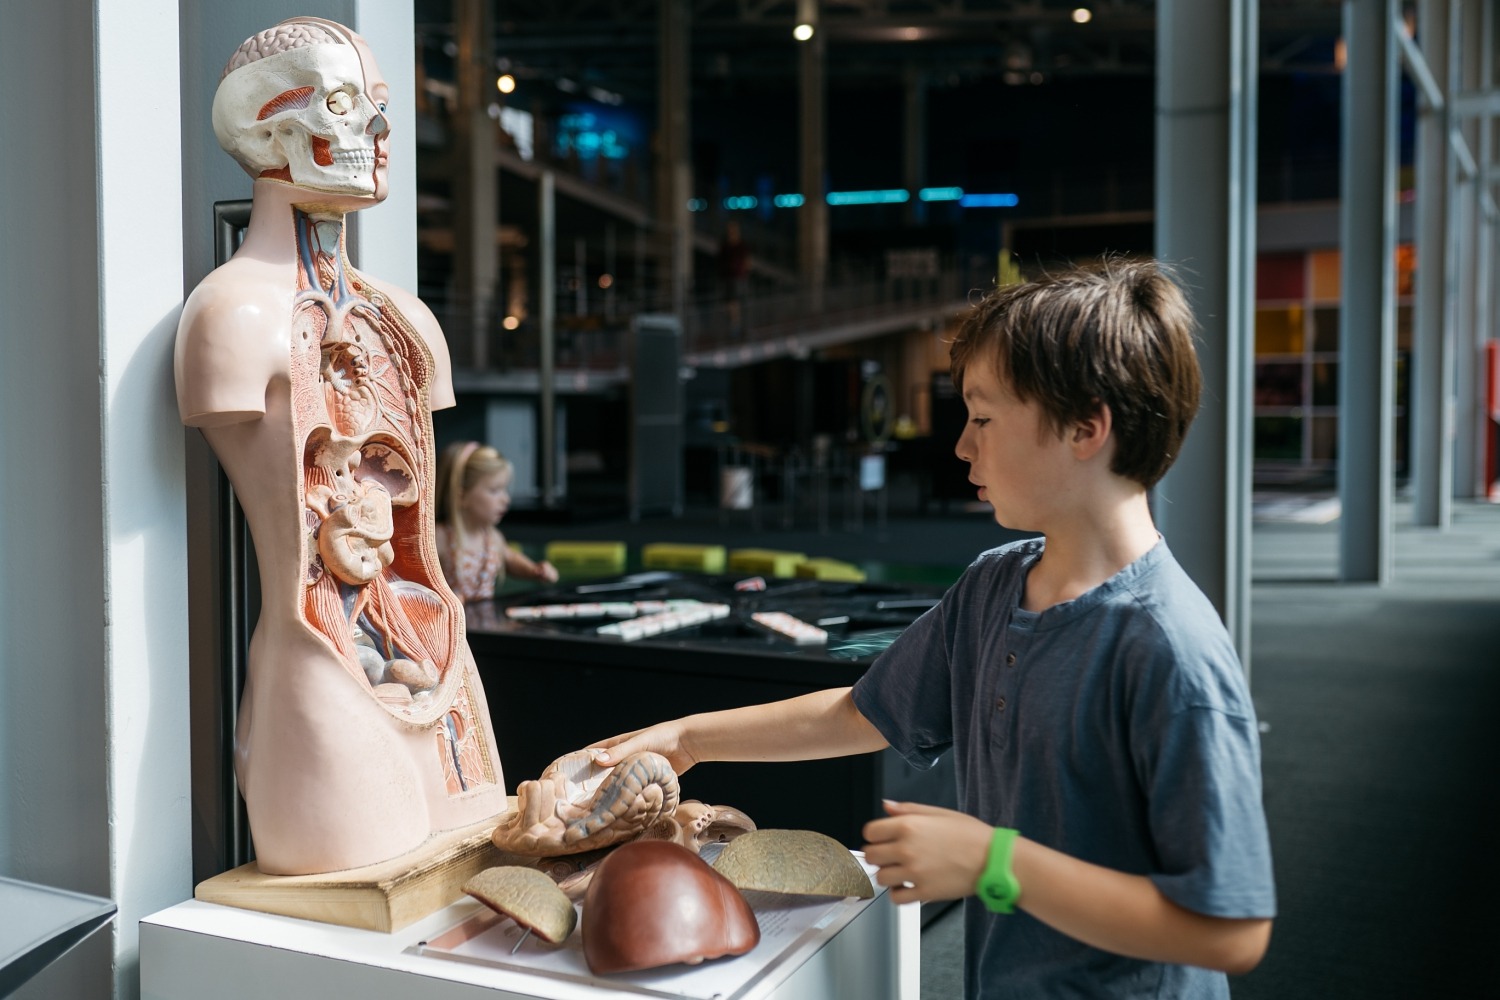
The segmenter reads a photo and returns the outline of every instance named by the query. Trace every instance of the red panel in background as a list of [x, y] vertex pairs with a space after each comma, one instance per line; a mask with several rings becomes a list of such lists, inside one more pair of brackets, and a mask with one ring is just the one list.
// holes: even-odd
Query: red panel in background
[[1497, 482], [1500, 478], [1500, 437], [1494, 424], [1500, 421], [1500, 341], [1491, 338], [1485, 342], [1486, 377], [1485, 382], [1485, 407], [1489, 419], [1485, 421], [1484, 476], [1485, 493], [1490, 501], [1500, 501], [1500, 492], [1497, 488]]
[[1302, 252], [1262, 254], [1257, 258], [1255, 294], [1257, 301], [1288, 300], [1301, 301], [1305, 294], [1305, 258]]
[[1486, 397], [1487, 411], [1492, 419], [1500, 422], [1500, 340], [1490, 339], [1485, 342], [1486, 372]]

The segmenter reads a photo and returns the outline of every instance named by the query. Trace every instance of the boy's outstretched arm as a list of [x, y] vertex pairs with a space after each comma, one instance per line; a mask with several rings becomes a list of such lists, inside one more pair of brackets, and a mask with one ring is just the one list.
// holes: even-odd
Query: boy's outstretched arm
[[847, 687], [816, 692], [783, 701], [688, 716], [590, 744], [590, 748], [602, 751], [595, 756], [600, 764], [612, 764], [633, 753], [649, 750], [664, 755], [679, 775], [697, 763], [707, 761], [787, 761], [826, 758], [880, 750], [888, 743], [857, 709]]
[[[1127, 874], [1085, 862], [1022, 837], [1015, 839], [1011, 868], [1022, 890], [1016, 906], [1054, 929], [1102, 950], [1146, 960], [1204, 967], [1235, 974], [1248, 972], [1261, 960], [1268, 946], [1272, 922], [1268, 919], [1234, 919], [1206, 916], [1186, 909], [1168, 900], [1147, 877]], [[871, 821], [864, 827], [866, 860], [880, 867], [876, 881], [889, 887], [895, 903], [969, 896], [986, 865], [994, 827], [964, 813], [919, 804], [887, 802], [888, 817]]]

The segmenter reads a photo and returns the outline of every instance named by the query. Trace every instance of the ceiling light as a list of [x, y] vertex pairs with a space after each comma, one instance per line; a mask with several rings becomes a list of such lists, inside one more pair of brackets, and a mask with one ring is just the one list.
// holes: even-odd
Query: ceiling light
[[1082, 24], [1089, 23], [1092, 19], [1092, 13], [1087, 7], [1079, 7], [1072, 10], [1071, 17], [1075, 23]]
[[794, 28], [793, 37], [800, 42], [804, 42], [812, 38], [814, 32], [814, 28], [811, 24], [803, 23], [798, 25]]
[[504, 94], [509, 94], [515, 91], [516, 85], [515, 78], [510, 74], [506, 73], [499, 76], [496, 82], [497, 89]]

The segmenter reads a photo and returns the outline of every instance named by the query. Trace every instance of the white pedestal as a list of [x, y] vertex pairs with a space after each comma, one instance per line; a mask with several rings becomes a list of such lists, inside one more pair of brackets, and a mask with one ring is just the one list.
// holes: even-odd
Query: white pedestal
[[241, 1000], [358, 997], [362, 1000], [511, 1000], [639, 1000], [643, 997], [677, 997], [714, 1000], [918, 1000], [919, 908], [894, 906], [883, 888], [874, 900], [834, 902], [820, 925], [781, 947], [719, 962], [755, 962], [751, 976], [739, 975], [732, 993], [704, 993], [701, 983], [673, 986], [671, 976], [578, 977], [523, 969], [518, 962], [501, 964], [443, 954], [423, 945], [486, 910], [477, 901], [460, 901], [394, 933], [359, 930], [190, 900], [147, 917], [140, 924], [141, 1000]]

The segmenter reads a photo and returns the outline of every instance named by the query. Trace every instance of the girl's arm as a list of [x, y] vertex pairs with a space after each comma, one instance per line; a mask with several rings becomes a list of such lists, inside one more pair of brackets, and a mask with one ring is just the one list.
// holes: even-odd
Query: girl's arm
[[558, 572], [552, 564], [545, 560], [538, 562], [532, 560], [523, 553], [506, 544], [502, 538], [501, 549], [507, 577], [550, 583], [555, 583], [558, 579]]
[[[1264, 957], [1273, 921], [1264, 918], [1236, 919], [1202, 915], [1173, 903], [1145, 876], [1128, 874], [1085, 862], [1019, 836], [1014, 843], [1011, 868], [1021, 889], [1017, 907], [1064, 934], [1103, 950], [1144, 960], [1199, 966], [1236, 974], [1250, 971]], [[887, 802], [888, 817], [871, 821], [864, 827], [866, 860], [880, 867], [876, 881], [891, 888], [896, 903], [920, 900], [961, 898], [973, 893], [976, 882], [985, 869], [994, 828], [967, 814], [925, 805]]]

